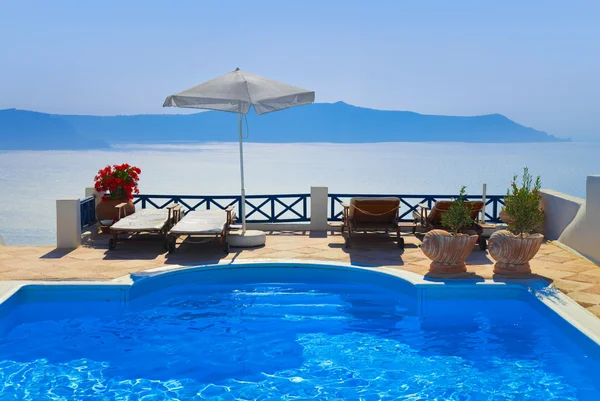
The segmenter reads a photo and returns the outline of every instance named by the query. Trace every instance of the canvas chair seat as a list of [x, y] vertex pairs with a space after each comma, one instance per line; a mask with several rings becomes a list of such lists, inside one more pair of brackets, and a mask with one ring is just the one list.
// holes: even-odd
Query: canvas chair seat
[[[428, 214], [427, 219], [428, 222], [433, 225], [441, 225], [441, 217], [444, 212], [446, 212], [455, 201], [436, 201], [433, 207]], [[464, 201], [465, 206], [469, 208], [471, 217], [474, 221], [478, 219], [479, 214], [483, 208], [483, 201]]]
[[380, 198], [352, 198], [350, 202], [349, 213], [349, 217], [355, 224], [372, 223], [382, 223], [393, 224], [397, 221], [400, 204], [400, 199], [393, 197], [382, 197]]
[[398, 224], [398, 220], [400, 204], [400, 199], [396, 197], [370, 197], [368, 198], [351, 198], [349, 205], [342, 204], [344, 208], [342, 234], [346, 233], [346, 247], [350, 247], [350, 242], [353, 232], [358, 231], [366, 232], [395, 230], [398, 240], [398, 246], [402, 248], [404, 246], [404, 242], [400, 235]]
[[[418, 224], [426, 231], [435, 229], [446, 228], [442, 224], [442, 214], [447, 211], [455, 201], [444, 200], [442, 201], [436, 201], [433, 207], [429, 210], [424, 206], [420, 207], [420, 211], [414, 211], [413, 216], [416, 224]], [[463, 228], [467, 231], [474, 231], [479, 237], [479, 246], [484, 251], [487, 247], [486, 239], [482, 236], [483, 228], [478, 222], [479, 214], [482, 212], [484, 205], [482, 201], [465, 201], [464, 204], [470, 211], [470, 216], [473, 221], [473, 225]]]

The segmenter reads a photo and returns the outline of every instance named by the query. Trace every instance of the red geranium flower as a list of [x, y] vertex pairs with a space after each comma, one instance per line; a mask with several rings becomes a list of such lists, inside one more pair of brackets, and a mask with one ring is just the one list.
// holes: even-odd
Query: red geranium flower
[[138, 184], [139, 176], [142, 170], [134, 166], [125, 163], [120, 165], [107, 166], [99, 170], [97, 175], [94, 178], [94, 188], [99, 192], [107, 192], [105, 198], [110, 199], [133, 200], [133, 193], [139, 194]]

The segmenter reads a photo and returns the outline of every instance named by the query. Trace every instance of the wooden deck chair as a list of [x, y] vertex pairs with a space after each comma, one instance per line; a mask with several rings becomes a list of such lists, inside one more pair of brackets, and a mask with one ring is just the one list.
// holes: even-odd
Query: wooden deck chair
[[181, 213], [180, 205], [172, 204], [163, 209], [144, 209], [137, 211], [132, 214], [125, 216], [124, 209], [127, 203], [122, 203], [116, 206], [119, 211], [119, 220], [110, 227], [110, 233], [112, 237], [109, 241], [109, 250], [115, 249], [117, 242], [134, 239], [140, 234], [152, 234], [160, 236], [163, 240], [165, 249], [167, 249], [167, 234], [169, 229], [180, 219]]
[[176, 242], [179, 236], [213, 238], [219, 237], [225, 252], [229, 253], [228, 235], [230, 230], [230, 226], [235, 223], [235, 214], [231, 205], [224, 210], [201, 210], [188, 212], [176, 225], [172, 227], [168, 234], [168, 247], [169, 253], [175, 252]]
[[400, 204], [400, 199], [395, 197], [382, 197], [374, 198], [352, 198], [349, 204], [341, 203], [343, 207], [343, 217], [342, 234], [345, 238], [345, 246], [350, 247], [353, 233], [358, 232], [373, 232], [395, 230], [396, 232], [398, 246], [404, 249], [404, 240], [400, 234], [400, 228], [398, 225], [398, 220]]
[[[456, 201], [446, 200], [441, 201], [436, 201], [434, 205], [430, 210], [426, 204], [419, 204], [419, 211], [414, 211], [413, 216], [416, 224], [426, 231], [429, 231], [435, 229], [447, 228], [442, 225], [441, 217], [444, 212], [448, 211], [449, 207]], [[484, 251], [487, 247], [487, 240], [482, 236], [483, 228], [479, 222], [479, 216], [483, 208], [483, 201], [465, 201], [464, 204], [470, 209], [470, 215], [473, 220], [473, 224], [465, 229], [475, 231], [479, 237], [478, 245]]]

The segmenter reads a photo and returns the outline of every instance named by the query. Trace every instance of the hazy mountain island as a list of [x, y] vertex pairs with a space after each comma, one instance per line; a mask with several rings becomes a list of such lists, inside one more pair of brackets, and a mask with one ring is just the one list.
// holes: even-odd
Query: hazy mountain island
[[109, 148], [110, 146], [106, 141], [97, 138], [79, 135], [74, 127], [66, 120], [60, 116], [21, 110], [9, 109], [0, 111], [0, 150], [76, 150]]
[[[320, 103], [294, 108], [259, 116], [252, 111], [247, 116], [249, 127], [249, 141], [266, 143], [321, 142], [345, 143], [388, 142], [466, 142], [489, 143], [528, 142], [551, 142], [568, 141], [531, 128], [525, 127], [499, 114], [468, 117], [425, 115], [403, 111], [386, 111], [363, 108], [338, 102], [334, 103]], [[220, 141], [231, 142], [237, 140], [237, 115], [230, 113], [208, 111], [187, 115], [80, 116], [76, 115], [52, 115], [14, 110], [0, 111], [0, 148], [15, 148], [11, 138], [45, 138], [46, 142], [68, 145], [71, 141], [64, 138], [81, 138], [81, 144], [89, 146], [98, 141], [97, 147], [106, 147], [106, 143], [164, 143], [180, 141]], [[21, 122], [11, 124], [14, 119]]]

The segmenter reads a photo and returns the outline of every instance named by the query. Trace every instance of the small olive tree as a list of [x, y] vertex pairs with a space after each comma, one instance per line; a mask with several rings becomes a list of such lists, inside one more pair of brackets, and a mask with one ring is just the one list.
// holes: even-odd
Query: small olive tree
[[512, 232], [521, 236], [532, 232], [543, 225], [544, 216], [540, 206], [541, 196], [540, 192], [541, 186], [541, 181], [540, 176], [536, 177], [535, 182], [525, 166], [520, 186], [517, 182], [519, 175], [514, 175], [511, 185], [504, 200], [505, 204], [504, 210], [509, 217], [508, 227]]
[[460, 233], [463, 228], [471, 226], [474, 222], [474, 220], [471, 216], [471, 212], [469, 208], [465, 203], [466, 192], [466, 187], [462, 186], [460, 190], [459, 196], [451, 205], [446, 212], [443, 212], [441, 216], [442, 225], [451, 229], [456, 234]]

